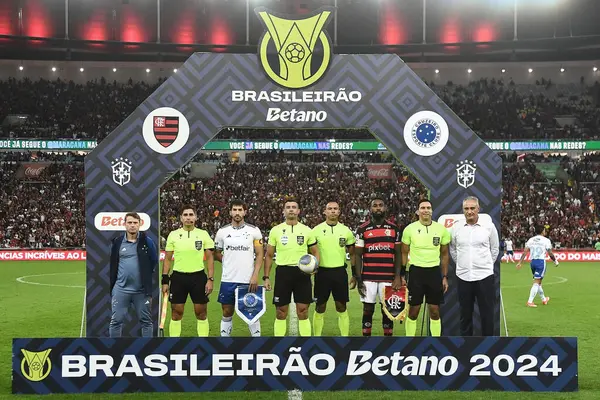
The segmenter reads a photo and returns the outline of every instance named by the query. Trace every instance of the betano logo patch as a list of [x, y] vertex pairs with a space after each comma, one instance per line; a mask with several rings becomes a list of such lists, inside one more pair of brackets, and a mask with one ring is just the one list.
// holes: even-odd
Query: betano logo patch
[[52, 365], [49, 355], [52, 349], [48, 349], [40, 352], [32, 352], [24, 349], [20, 349], [24, 356], [21, 363], [21, 372], [25, 378], [31, 381], [36, 382], [42, 381], [44, 379], [51, 373]]
[[269, 78], [278, 85], [292, 89], [300, 89], [312, 85], [324, 76], [331, 62], [332, 45], [328, 33], [323, 30], [332, 16], [334, 8], [330, 7], [322, 7], [306, 17], [295, 17], [272, 12], [263, 7], [257, 7], [255, 11], [266, 30], [259, 42], [259, 60], [261, 65]]

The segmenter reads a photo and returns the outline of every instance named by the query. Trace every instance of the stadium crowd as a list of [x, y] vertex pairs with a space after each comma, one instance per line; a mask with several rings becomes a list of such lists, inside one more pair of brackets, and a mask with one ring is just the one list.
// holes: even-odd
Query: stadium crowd
[[[427, 191], [403, 166], [394, 165], [392, 179], [368, 179], [367, 163], [393, 163], [394, 159], [384, 153], [319, 153], [270, 151], [247, 153], [245, 163], [230, 162], [225, 154], [200, 153], [193, 161], [218, 164], [216, 174], [209, 178], [193, 178], [187, 166], [163, 187], [161, 193], [161, 236], [165, 237], [177, 224], [177, 205], [188, 200], [199, 207], [199, 225], [213, 233], [228, 220], [227, 203], [233, 197], [243, 198], [250, 206], [248, 220], [259, 226], [264, 234], [281, 219], [281, 206], [287, 195], [300, 196], [304, 222], [313, 226], [322, 220], [322, 209], [326, 200], [335, 199], [341, 203], [344, 222], [355, 229], [368, 214], [368, 196], [375, 191], [388, 195], [390, 217], [403, 226], [412, 221], [416, 203]], [[556, 246], [571, 248], [592, 247], [599, 237], [598, 211], [596, 205], [600, 199], [600, 160], [597, 155], [575, 159], [529, 153], [525, 158], [504, 153], [502, 236], [511, 238], [519, 249], [532, 234], [534, 223], [542, 222], [552, 227], [550, 237]], [[600, 111], [591, 94], [599, 87], [580, 84], [556, 84], [543, 80], [533, 85], [517, 85], [494, 79], [481, 79], [464, 86], [451, 84], [429, 86], [482, 138], [507, 140], [541, 138], [559, 138], [571, 140], [599, 139]], [[85, 245], [83, 155], [74, 153], [22, 152], [0, 152], [0, 203], [0, 247], [78, 247]], [[10, 79], [0, 82], [0, 118], [4, 121], [0, 133], [2, 138], [89, 139], [102, 140], [162, 83], [91, 81], [83, 85], [63, 80], [40, 81]], [[218, 138], [299, 140], [304, 139], [372, 139], [370, 132], [361, 129], [312, 131], [294, 130], [224, 129]], [[535, 164], [558, 163], [566, 178], [545, 176]], [[40, 173], [29, 176], [23, 173], [22, 162], [41, 162], [49, 163]], [[11, 115], [27, 116], [14, 119], [7, 124], [5, 118]]]
[[[600, 112], [595, 101], [600, 90], [597, 84], [590, 86], [582, 84], [555, 84], [543, 79], [535, 84], [518, 84], [485, 78], [472, 81], [466, 86], [449, 83], [443, 85], [429, 84], [430, 88], [436, 93], [478, 134], [486, 140], [513, 140], [541, 138], [565, 138], [571, 140], [599, 138]], [[101, 141], [159, 86], [163, 81], [152, 83], [130, 81], [123, 84], [102, 79], [80, 84], [58, 79], [52, 80], [7, 79], [0, 81], [0, 119], [10, 115], [28, 116], [15, 125], [3, 125], [2, 137], [19, 137], [95, 139]], [[224, 129], [220, 134], [221, 139], [278, 139], [282, 140], [323, 139], [372, 139], [371, 134], [365, 129], [312, 131], [296, 130]]]
[[[207, 178], [193, 178], [189, 168], [182, 168], [161, 190], [161, 235], [164, 239], [170, 231], [178, 226], [178, 206], [183, 202], [190, 202], [198, 208], [198, 225], [214, 235], [219, 227], [229, 222], [228, 203], [232, 198], [242, 198], [249, 206], [248, 221], [256, 225], [267, 235], [270, 228], [281, 221], [283, 203], [288, 196], [297, 196], [301, 199], [302, 221], [311, 226], [323, 221], [323, 206], [330, 199], [340, 201], [342, 209], [342, 221], [354, 229], [368, 216], [370, 194], [377, 192], [385, 194], [388, 199], [390, 218], [402, 226], [412, 222], [418, 200], [426, 195], [426, 189], [403, 166], [394, 164], [392, 179], [369, 179], [367, 162], [387, 162], [386, 154], [361, 155], [359, 162], [350, 154], [341, 154], [325, 160], [298, 159], [298, 153], [249, 153], [254, 161], [243, 163], [219, 161], [214, 176]], [[83, 163], [79, 161], [52, 163], [37, 176], [28, 177], [19, 172], [20, 163], [11, 161], [0, 161], [2, 167], [0, 201], [7, 206], [0, 209], [0, 247], [83, 247], [85, 231]], [[550, 238], [558, 248], [591, 248], [599, 237], [600, 225], [595, 204], [600, 200], [600, 180], [596, 171], [593, 181], [586, 183], [551, 181], [536, 167], [540, 155], [528, 155], [525, 160], [505, 163], [503, 170], [503, 189], [502, 236], [511, 238], [519, 249], [532, 234], [535, 224], [541, 222], [551, 226]], [[591, 160], [576, 161], [566, 158], [560, 160], [562, 169], [578, 171]]]

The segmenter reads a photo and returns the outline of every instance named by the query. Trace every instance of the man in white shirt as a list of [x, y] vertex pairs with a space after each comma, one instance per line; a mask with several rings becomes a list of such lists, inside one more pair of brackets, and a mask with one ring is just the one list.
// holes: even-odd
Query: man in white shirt
[[463, 212], [466, 219], [457, 221], [453, 226], [451, 234], [450, 254], [456, 265], [460, 311], [460, 328], [462, 336], [473, 336], [473, 316], [475, 300], [478, 304], [481, 320], [481, 336], [494, 336], [494, 318], [496, 290], [494, 284], [494, 265], [499, 253], [499, 239], [497, 229], [493, 224], [481, 221], [479, 215], [479, 202], [476, 197], [470, 196], [463, 201]]
[[543, 305], [547, 305], [551, 297], [546, 297], [542, 287], [542, 281], [545, 275], [546, 267], [546, 262], [545, 257], [547, 253], [557, 267], [559, 263], [552, 251], [552, 245], [550, 240], [546, 236], [547, 233], [545, 225], [540, 225], [535, 227], [537, 235], [529, 239], [525, 245], [525, 250], [516, 266], [517, 270], [521, 268], [523, 260], [526, 260], [529, 253], [531, 253], [531, 261], [530, 265], [534, 280], [526, 306], [534, 308], [538, 306], [533, 301], [538, 293]]
[[[235, 308], [235, 291], [238, 286], [249, 286], [249, 292], [255, 292], [258, 287], [258, 277], [263, 261], [263, 244], [261, 231], [253, 225], [246, 223], [244, 219], [247, 211], [247, 205], [242, 201], [234, 199], [231, 203], [230, 213], [232, 220], [231, 224], [226, 225], [219, 229], [215, 237], [215, 259], [222, 262], [222, 276], [218, 302], [222, 304], [223, 317], [221, 323], [221, 336], [227, 337], [231, 336], [233, 325], [232, 319]], [[250, 332], [253, 337], [261, 336], [260, 319], [249, 326]], [[269, 277], [263, 277], [264, 281]]]

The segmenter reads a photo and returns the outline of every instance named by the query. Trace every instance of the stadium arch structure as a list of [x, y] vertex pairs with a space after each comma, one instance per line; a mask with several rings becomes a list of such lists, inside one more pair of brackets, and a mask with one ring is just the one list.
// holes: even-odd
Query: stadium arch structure
[[[462, 200], [470, 194], [479, 197], [482, 212], [488, 214], [500, 232], [502, 160], [396, 55], [331, 55], [330, 63], [322, 78], [301, 89], [285, 88], [265, 73], [260, 56], [249, 54], [195, 53], [85, 158], [86, 202], [86, 336], [106, 338], [111, 314], [109, 282], [110, 241], [118, 232], [104, 230], [98, 223], [99, 216], [131, 211], [147, 214], [149, 222], [146, 233], [159, 244], [159, 188], [223, 128], [231, 127], [332, 129], [366, 128], [429, 189], [434, 208], [434, 220], [462, 213]], [[443, 336], [459, 336], [459, 312], [456, 277], [451, 263], [449, 289], [442, 307]], [[500, 265], [497, 259], [495, 267], [496, 302], [495, 319], [495, 334], [500, 335]], [[157, 271], [153, 308], [154, 321], [158, 321], [159, 275]], [[131, 321], [123, 329], [126, 335], [139, 336], [139, 326]]]

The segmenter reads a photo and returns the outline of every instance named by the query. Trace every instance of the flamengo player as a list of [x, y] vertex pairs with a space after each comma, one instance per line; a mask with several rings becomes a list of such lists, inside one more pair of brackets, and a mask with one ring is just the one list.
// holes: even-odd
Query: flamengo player
[[382, 314], [382, 323], [384, 336], [393, 336], [393, 323], [383, 311], [383, 304], [385, 300], [385, 287], [391, 285], [396, 289], [405, 284], [400, 276], [401, 266], [401, 232], [398, 226], [385, 220], [386, 207], [383, 198], [376, 196], [372, 196], [371, 205], [371, 219], [359, 227], [356, 233], [355, 256], [356, 264], [353, 278], [356, 282], [363, 304], [363, 311], [362, 328], [363, 336], [371, 336], [372, 326], [372, 321], [376, 303], [378, 298], [381, 304]]
[[527, 254], [531, 253], [531, 262], [530, 264], [534, 282], [530, 291], [530, 295], [526, 305], [529, 307], [538, 307], [533, 302], [537, 293], [542, 300], [542, 304], [546, 305], [551, 298], [545, 296], [542, 286], [542, 281], [545, 275], [546, 265], [545, 257], [546, 251], [557, 267], [559, 263], [552, 252], [552, 246], [551, 242], [546, 236], [547, 232], [544, 224], [535, 228], [537, 235], [529, 239], [525, 245], [525, 250], [516, 266], [517, 270], [521, 268], [523, 260], [527, 259]]
[[[218, 302], [222, 304], [223, 315], [220, 327], [221, 336], [227, 337], [231, 335], [233, 324], [232, 320], [235, 307], [235, 296], [236, 288], [241, 285], [249, 285], [249, 292], [255, 292], [258, 286], [258, 277], [263, 261], [263, 249], [262, 234], [258, 228], [245, 222], [247, 207], [245, 203], [239, 200], [233, 200], [230, 207], [231, 223], [219, 229], [215, 237], [215, 259], [222, 262], [222, 276]], [[250, 333], [254, 337], [261, 336], [260, 320], [249, 326]]]

